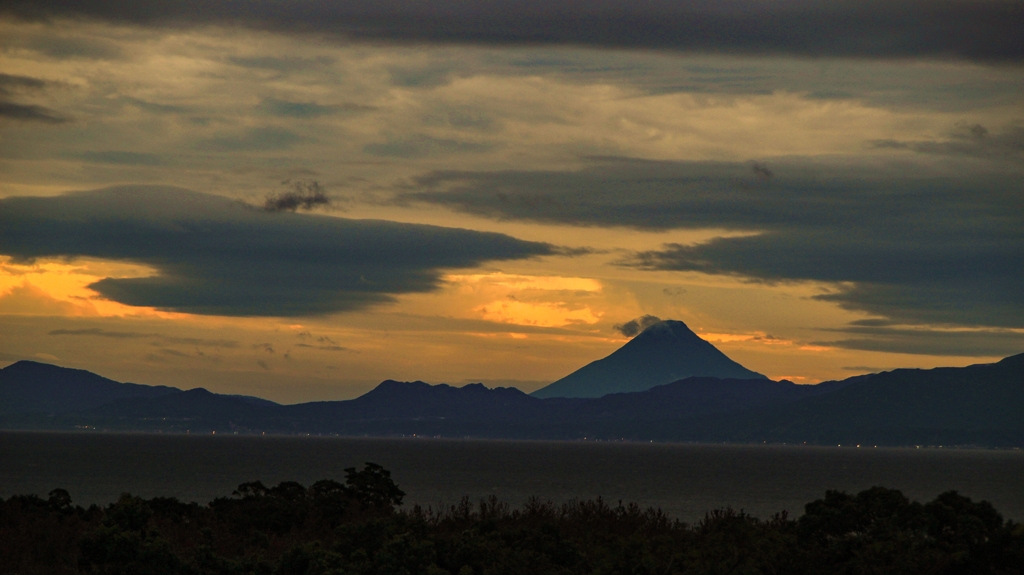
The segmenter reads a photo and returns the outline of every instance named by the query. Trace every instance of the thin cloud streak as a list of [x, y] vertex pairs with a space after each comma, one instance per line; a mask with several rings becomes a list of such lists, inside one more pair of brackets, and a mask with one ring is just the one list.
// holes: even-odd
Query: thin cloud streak
[[50, 109], [42, 106], [34, 105], [27, 105], [10, 102], [0, 101], [0, 118], [18, 121], [23, 121], [38, 122], [52, 124], [63, 124], [71, 121]]
[[80, 329], [57, 329], [47, 332], [51, 336], [65, 336], [96, 337], [125, 340], [138, 339], [152, 339], [164, 343], [229, 348], [235, 348], [239, 345], [237, 341], [220, 339], [216, 340], [197, 338], [169, 336], [160, 333], [107, 330], [100, 328], [82, 328]]

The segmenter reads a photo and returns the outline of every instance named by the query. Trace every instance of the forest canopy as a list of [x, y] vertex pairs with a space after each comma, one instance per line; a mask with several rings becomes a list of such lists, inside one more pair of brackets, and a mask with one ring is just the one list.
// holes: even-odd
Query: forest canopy
[[951, 490], [924, 504], [910, 500], [899, 491], [878, 486], [854, 495], [832, 490], [807, 505], [799, 519], [781, 513], [763, 520], [729, 508], [712, 511], [696, 524], [682, 523], [655, 509], [620, 503], [611, 505], [601, 499], [555, 503], [533, 498], [517, 509], [493, 497], [473, 503], [468, 498], [442, 509], [403, 506], [404, 494], [383, 467], [369, 462], [361, 469], [347, 468], [345, 481], [323, 480], [307, 486], [288, 480], [270, 488], [257, 480], [240, 485], [232, 494], [202, 505], [165, 497], [146, 499], [127, 494], [108, 506], [75, 506], [67, 490], [56, 488], [45, 497], [18, 494], [0, 502], [0, 574], [283, 575], [682, 574], [742, 573], [747, 574], [1019, 574], [1024, 573], [1024, 525], [1004, 519], [987, 501], [975, 502]]

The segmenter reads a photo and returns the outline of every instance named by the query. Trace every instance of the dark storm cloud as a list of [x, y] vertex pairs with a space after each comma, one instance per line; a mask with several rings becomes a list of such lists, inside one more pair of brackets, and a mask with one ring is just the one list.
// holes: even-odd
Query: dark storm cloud
[[484, 263], [553, 254], [557, 250], [549, 244], [522, 241], [502, 234], [374, 220], [356, 220], [288, 213], [271, 213], [220, 197], [169, 187], [126, 186], [50, 197], [16, 197], [0, 200], [0, 253], [22, 261], [45, 257], [90, 257], [133, 262], [156, 268], [157, 276], [137, 278], [106, 278], [90, 286], [103, 296], [122, 303], [190, 313], [247, 316], [301, 316], [352, 310], [393, 300], [399, 294], [431, 291], [439, 286], [444, 270], [474, 267]]
[[35, 105], [27, 105], [4, 101], [0, 101], [0, 118], [21, 121], [32, 121], [53, 124], [62, 124], [70, 121], [69, 119], [46, 107]]
[[274, 30], [336, 35], [342, 38], [407, 42], [506, 44], [562, 44], [622, 48], [645, 48], [709, 52], [886, 58], [920, 57], [957, 58], [998, 62], [1024, 61], [1024, 44], [1020, 40], [1020, 30], [1024, 28], [1024, 12], [1015, 0], [837, 0], [833, 2], [806, 0], [755, 1], [751, 0], [653, 0], [642, 2], [623, 0], [570, 1], [566, 0], [357, 0], [342, 2], [316, 0], [235, 2], [228, 0], [10, 0], [0, 10], [24, 18], [83, 17], [138, 24], [176, 26], [218, 23]]
[[660, 322], [661, 319], [652, 315], [644, 315], [622, 324], [616, 324], [612, 328], [627, 337], [634, 337], [650, 326]]
[[832, 166], [794, 160], [772, 162], [772, 178], [761, 177], [745, 163], [668, 162], [600, 158], [589, 168], [574, 172], [435, 172], [417, 179], [396, 201], [407, 203], [423, 202], [496, 219], [587, 226], [617, 226], [649, 230], [717, 228], [742, 232], [695, 245], [667, 244], [660, 249], [632, 254], [617, 263], [638, 269], [690, 271], [737, 276], [748, 280], [770, 282], [813, 280], [835, 284], [835, 291], [819, 297], [845, 307], [900, 322], [1024, 327], [1024, 235], [1024, 212], [1020, 208], [1024, 185], [1018, 174], [1003, 175], [966, 172], [951, 176], [921, 174], [904, 165], [885, 167]]

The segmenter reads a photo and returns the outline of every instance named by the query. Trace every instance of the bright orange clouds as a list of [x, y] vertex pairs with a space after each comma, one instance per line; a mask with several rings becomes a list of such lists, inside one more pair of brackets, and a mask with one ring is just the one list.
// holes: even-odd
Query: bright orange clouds
[[602, 293], [602, 284], [595, 279], [575, 277], [515, 275], [497, 272], [489, 274], [457, 275], [446, 276], [446, 281], [456, 286], [455, 291], [463, 297], [468, 296], [473, 301], [485, 300], [483, 304], [472, 307], [472, 311], [484, 319], [500, 323], [546, 327], [562, 327], [575, 324], [593, 324], [599, 322], [604, 312], [593, 309], [598, 303], [583, 303], [579, 300]]
[[89, 316], [118, 316], [148, 314], [163, 317], [174, 317], [178, 315], [159, 311], [152, 308], [127, 306], [101, 297], [87, 286], [108, 277], [125, 278], [151, 276], [154, 272], [146, 267], [133, 264], [87, 259], [78, 259], [70, 261], [52, 260], [40, 260], [25, 264], [13, 263], [10, 257], [0, 257], [0, 313], [26, 315]]

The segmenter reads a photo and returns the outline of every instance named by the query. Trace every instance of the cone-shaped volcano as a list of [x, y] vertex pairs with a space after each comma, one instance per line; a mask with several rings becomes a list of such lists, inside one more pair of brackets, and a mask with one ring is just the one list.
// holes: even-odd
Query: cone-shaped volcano
[[538, 398], [559, 397], [599, 397], [612, 393], [641, 391], [689, 377], [696, 376], [741, 379], [768, 379], [763, 375], [752, 371], [730, 359], [708, 342], [700, 338], [681, 321], [665, 320], [650, 326], [625, 345], [607, 357], [593, 362], [565, 377], [530, 394]]

